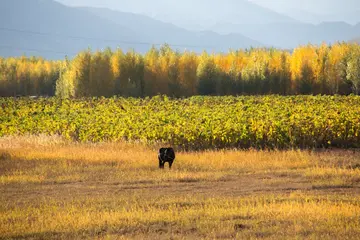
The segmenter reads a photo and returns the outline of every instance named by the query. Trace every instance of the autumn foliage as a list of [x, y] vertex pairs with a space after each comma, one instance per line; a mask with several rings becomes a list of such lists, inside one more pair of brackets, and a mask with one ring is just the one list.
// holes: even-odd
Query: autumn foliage
[[112, 96], [116, 95], [123, 96], [142, 97], [163, 94], [177, 97], [199, 95], [253, 95], [274, 94], [287, 95], [310, 94], [360, 94], [360, 48], [358, 44], [339, 43], [331, 46], [324, 44], [319, 46], [311, 45], [298, 47], [291, 52], [273, 49], [256, 49], [233, 51], [226, 53], [210, 54], [205, 52], [199, 55], [195, 53], [186, 51], [181, 53], [173, 50], [166, 44], [159, 49], [151, 48], [146, 54], [142, 55], [132, 51], [125, 53], [120, 50], [113, 51], [109, 49], [102, 51], [92, 52], [88, 50], [81, 52], [72, 60], [66, 59], [62, 61], [49, 61], [39, 58], [14, 58], [0, 59], [0, 96], [29, 95], [44, 95], [64, 97]]

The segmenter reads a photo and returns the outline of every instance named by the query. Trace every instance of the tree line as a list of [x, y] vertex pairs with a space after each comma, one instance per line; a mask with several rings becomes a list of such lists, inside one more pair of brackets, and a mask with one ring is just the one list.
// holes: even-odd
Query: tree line
[[67, 59], [60, 61], [47, 61], [41, 58], [32, 57], [8, 58], [0, 58], [0, 96], [15, 96], [42, 95], [75, 98], [81, 97], [100, 96], [110, 97], [116, 95], [128, 97], [139, 97], [152, 96], [160, 94], [177, 97], [184, 97], [196, 95], [252, 95], [277, 94], [282, 95], [315, 94], [360, 94], [360, 45], [351, 43], [338, 43], [333, 45], [312, 45], [300, 46], [291, 52], [282, 50], [261, 48], [233, 51], [226, 53], [210, 54], [206, 52], [199, 54], [186, 51], [181, 53], [172, 49], [168, 45], [164, 45], [158, 49], [153, 47], [144, 55], [131, 51], [125, 53], [119, 49], [115, 51], [109, 49], [94, 52], [90, 50], [82, 51], [72, 60]]

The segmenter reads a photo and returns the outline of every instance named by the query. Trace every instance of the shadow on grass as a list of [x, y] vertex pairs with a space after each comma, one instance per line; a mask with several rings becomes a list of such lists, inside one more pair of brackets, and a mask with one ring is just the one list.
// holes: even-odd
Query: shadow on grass
[[343, 189], [341, 188], [347, 189], [354, 188], [354, 186], [348, 185], [328, 185], [324, 184], [326, 185], [313, 185], [312, 188], [314, 190], [318, 190], [333, 189]]
[[89, 239], [106, 238], [106, 236], [111, 236], [122, 237], [126, 236], [131, 237], [144, 235], [145, 236], [150, 236], [152, 235], [156, 238], [164, 235], [168, 235], [167, 239], [171, 239], [171, 235], [191, 235], [195, 237], [199, 237], [199, 233], [198, 229], [194, 226], [182, 227], [173, 222], [163, 221], [153, 221], [155, 222], [144, 223], [140, 223], [135, 226], [109, 226], [105, 224], [101, 226], [94, 229], [82, 230], [72, 232], [60, 231], [51, 231], [37, 232], [27, 233], [15, 235], [4, 236], [0, 236], [0, 240], [11, 239], [55, 239]]

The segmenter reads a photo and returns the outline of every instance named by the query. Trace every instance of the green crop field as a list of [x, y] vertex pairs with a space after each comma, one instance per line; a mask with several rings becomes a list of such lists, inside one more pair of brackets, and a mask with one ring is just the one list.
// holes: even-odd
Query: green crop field
[[336, 147], [360, 147], [360, 96], [295, 96], [289, 97], [275, 96], [211, 97], [194, 97], [186, 99], [170, 99], [158, 95], [157, 97], [143, 99], [129, 98], [97, 98], [78, 100], [64, 100], [53, 98], [36, 100], [4, 98], [0, 99], [1, 106], [0, 113], [0, 136], [31, 134], [59, 135], [69, 139], [84, 142], [94, 142], [128, 140], [150, 143], [162, 142], [189, 149], [228, 148], [306, 148], [335, 146]]

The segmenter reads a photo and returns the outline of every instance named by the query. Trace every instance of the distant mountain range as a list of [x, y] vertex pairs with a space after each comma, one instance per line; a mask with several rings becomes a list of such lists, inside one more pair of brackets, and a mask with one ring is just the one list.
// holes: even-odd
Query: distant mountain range
[[0, 56], [7, 56], [20, 55], [24, 52], [28, 55], [40, 55], [50, 58], [63, 58], [65, 54], [71, 56], [84, 49], [89, 47], [94, 50], [103, 49], [108, 46], [114, 48], [119, 47], [124, 50], [133, 49], [139, 52], [145, 52], [154, 44], [162, 44], [167, 43], [180, 50], [188, 49], [199, 52], [204, 50], [211, 51], [226, 51], [230, 48], [236, 49], [262, 46], [263, 44], [236, 33], [224, 35], [209, 31], [195, 32], [186, 30], [171, 24], [162, 22], [142, 15], [112, 11], [106, 9], [84, 8], [74, 8], [66, 6], [51, 0], [1, 0], [0, 5], [0, 29], [1, 33], [0, 44]]
[[100, 18], [105, 19], [120, 26], [127, 27], [135, 31], [140, 31], [144, 38], [151, 42], [158, 43], [171, 43], [174, 47], [179, 46], [182, 48], [186, 48], [198, 51], [208, 50], [209, 51], [227, 51], [231, 48], [247, 48], [251, 46], [265, 46], [257, 41], [255, 41], [240, 34], [236, 33], [228, 33], [221, 35], [211, 31], [190, 31], [162, 21], [156, 20], [147, 16], [136, 14], [116, 11], [103, 8], [89, 8], [83, 7], [78, 9], [90, 12]]
[[[357, 24], [360, 20], [360, 1], [358, 0], [289, 0], [248, 0], [259, 5], [280, 13], [291, 17], [302, 22], [307, 23], [318, 24], [322, 22], [345, 22], [351, 24]], [[77, 0], [73, 0], [76, 2]]]
[[319, 24], [325, 22], [345, 22], [349, 24], [355, 25], [360, 22], [360, 10], [355, 9], [351, 11], [334, 13], [322, 14], [317, 14], [298, 9], [290, 9], [292, 10], [288, 10], [283, 14], [289, 16], [290, 16], [300, 22], [314, 24]]
[[178, 26], [192, 30], [203, 30], [219, 22], [230, 22], [236, 24], [259, 24], [285, 22], [296, 22], [296, 20], [245, 0], [180, 0], [130, 0], [109, 0], [105, 1], [93, 0], [56, 0], [64, 3], [77, 6], [105, 7], [124, 12], [129, 12], [147, 15], [158, 20], [172, 23]]
[[133, 41], [137, 39], [141, 39], [141, 35], [127, 28], [97, 17], [87, 12], [65, 6], [56, 2], [48, 0], [0, 0], [0, 30], [1, 32], [0, 45], [1, 56], [10, 56], [22, 54], [24, 52], [30, 55], [40, 55], [52, 58], [64, 58], [65, 54], [72, 55], [80, 50], [89, 47], [98, 48], [107, 45], [113, 45], [113, 42], [104, 42], [96, 39], [121, 39], [124, 41]]
[[[225, 52], [230, 49], [235, 49], [265, 46], [290, 49], [300, 45], [309, 43], [319, 44], [323, 42], [332, 43], [339, 41], [349, 41], [358, 37], [360, 32], [360, 24], [352, 25], [342, 22], [328, 22], [315, 25], [299, 21], [244, 0], [226, 0], [222, 1], [208, 0], [155, 0], [151, 1], [139, 0], [111, 0], [105, 1], [87, 0], [0, 0], [0, 56], [18, 56], [24, 53], [28, 55], [38, 55], [53, 59], [63, 59], [65, 55], [72, 57], [80, 51], [89, 48], [93, 50], [119, 47], [125, 51], [133, 49], [141, 53], [147, 52], [154, 43], [157, 47], [167, 42], [173, 48], [181, 51], [186, 49], [198, 52], [205, 50], [209, 52]], [[105, 8], [70, 6], [64, 5], [58, 2], [74, 5], [88, 5], [101, 7], [112, 6], [121, 10], [112, 10]]]
[[360, 30], [360, 23], [354, 26], [343, 22], [326, 22], [317, 25], [302, 23], [282, 23], [266, 24], [238, 25], [227, 23], [214, 25], [211, 29], [212, 30], [222, 34], [233, 33], [239, 33], [256, 40], [261, 41], [268, 45], [281, 47], [282, 48], [293, 48], [300, 45], [304, 45], [309, 43], [316, 44], [320, 44], [324, 42], [330, 44], [340, 41], [347, 41], [356, 37], [359, 36]]

